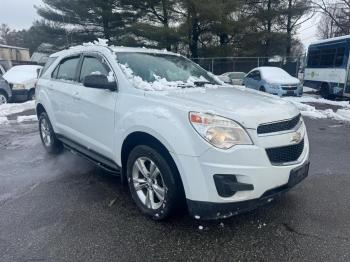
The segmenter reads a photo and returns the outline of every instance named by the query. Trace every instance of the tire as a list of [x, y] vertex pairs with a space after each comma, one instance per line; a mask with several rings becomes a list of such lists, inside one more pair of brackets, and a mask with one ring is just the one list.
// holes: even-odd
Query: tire
[[50, 154], [58, 154], [62, 152], [63, 148], [63, 144], [57, 139], [53, 129], [50, 121], [46, 112], [42, 112], [39, 117], [39, 131], [41, 140], [44, 147], [46, 151]]
[[330, 94], [329, 85], [327, 83], [323, 83], [321, 86], [320, 90], [320, 94], [322, 98], [328, 99], [330, 100], [335, 98], [334, 95]]
[[8, 99], [7, 93], [6, 95], [4, 92], [0, 91], [0, 105], [5, 104], [7, 104], [9, 102]]
[[266, 87], [262, 86], [259, 88], [259, 91], [264, 92], [266, 92], [265, 88]]
[[26, 99], [31, 100], [35, 100], [35, 89], [31, 89], [28, 94], [28, 98]]
[[[177, 171], [172, 168], [170, 163], [160, 154], [154, 149], [148, 146], [141, 145], [135, 147], [130, 153], [127, 162], [127, 178], [130, 191], [134, 201], [143, 214], [150, 217], [155, 220], [163, 220], [169, 217], [174, 211], [179, 209], [182, 198], [181, 188]], [[150, 172], [153, 167], [154, 173]]]

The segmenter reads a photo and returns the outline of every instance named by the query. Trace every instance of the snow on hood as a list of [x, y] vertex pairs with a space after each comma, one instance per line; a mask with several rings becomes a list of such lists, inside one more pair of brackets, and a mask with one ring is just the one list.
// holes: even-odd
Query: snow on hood
[[2, 76], [10, 83], [21, 84], [37, 79], [37, 69], [41, 69], [43, 67], [36, 65], [20, 65], [22, 66], [17, 66], [13, 67]]
[[[298, 109], [291, 103], [278, 97], [273, 96], [240, 86], [220, 87], [215, 88], [203, 88], [200, 92], [174, 91], [164, 92], [162, 100], [167, 99], [174, 102], [173, 104], [180, 104], [182, 108], [186, 108], [191, 111], [205, 112], [214, 114], [229, 118], [237, 121], [247, 128], [257, 128], [258, 124], [283, 120], [292, 118], [299, 114]], [[159, 95], [159, 92], [147, 92], [145, 96]]]
[[275, 84], [299, 84], [300, 82], [298, 78], [293, 77], [287, 73], [287, 72], [280, 68], [276, 67], [260, 67], [259, 69], [262, 75], [262, 79], [266, 80], [268, 83]]

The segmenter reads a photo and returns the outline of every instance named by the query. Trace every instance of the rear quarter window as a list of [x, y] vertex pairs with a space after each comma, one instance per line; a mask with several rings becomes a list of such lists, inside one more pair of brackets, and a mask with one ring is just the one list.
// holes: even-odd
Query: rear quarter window
[[57, 59], [57, 57], [49, 57], [48, 61], [47, 61], [41, 71], [40, 76], [41, 77], [48, 69]]

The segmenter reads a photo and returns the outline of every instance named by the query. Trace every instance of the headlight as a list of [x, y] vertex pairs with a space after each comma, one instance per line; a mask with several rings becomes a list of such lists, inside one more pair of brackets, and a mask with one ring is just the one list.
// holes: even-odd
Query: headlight
[[245, 130], [239, 124], [234, 121], [220, 116], [205, 113], [189, 112], [189, 119], [191, 123], [194, 128], [200, 135], [203, 138], [212, 145], [218, 148], [223, 149], [228, 149], [236, 145], [249, 145], [253, 144], [249, 136]]
[[13, 89], [25, 89], [25, 85], [21, 84], [14, 84], [13, 87]]
[[280, 85], [272, 84], [270, 84], [270, 87], [273, 89], [279, 89], [280, 87]]

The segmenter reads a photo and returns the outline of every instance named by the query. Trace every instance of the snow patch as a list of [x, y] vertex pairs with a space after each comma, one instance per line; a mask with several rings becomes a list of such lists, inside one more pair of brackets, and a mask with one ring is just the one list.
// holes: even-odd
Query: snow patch
[[20, 113], [27, 110], [31, 110], [35, 109], [35, 101], [27, 101], [29, 102], [21, 103], [12, 103], [0, 105], [0, 117], [5, 117], [13, 114]]
[[28, 116], [19, 116], [17, 117], [17, 121], [18, 123], [29, 122], [37, 121], [38, 120], [36, 115], [30, 115]]
[[10, 122], [8, 120], [7, 117], [0, 116], [0, 125], [7, 124]]
[[[193, 76], [189, 77], [186, 82], [180, 81], [169, 81], [166, 79], [156, 75], [153, 76], [157, 79], [153, 82], [149, 82], [145, 81], [140, 77], [135, 75], [131, 68], [126, 64], [119, 63], [119, 65], [122, 70], [127, 78], [133, 83], [136, 88], [141, 89], [147, 91], [164, 91], [177, 90], [181, 90], [185, 87], [190, 87], [194, 89], [199, 90], [204, 89], [199, 87], [195, 86], [195, 82], [200, 81], [200, 82], [209, 81], [202, 76], [198, 78]], [[205, 85], [206, 88], [217, 88], [217, 86], [215, 85], [208, 84]]]
[[[350, 121], [350, 105], [348, 101], [332, 101], [320, 98], [306, 96], [302, 97], [288, 97], [282, 98], [294, 104], [300, 111], [302, 115], [314, 119], [327, 119], [327, 118], [336, 120], [341, 121]], [[320, 110], [315, 108], [315, 106], [309, 105], [305, 103], [313, 103], [324, 104], [342, 107], [335, 112], [331, 109]]]

